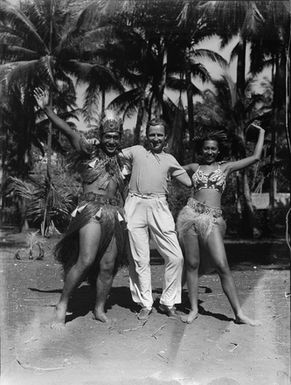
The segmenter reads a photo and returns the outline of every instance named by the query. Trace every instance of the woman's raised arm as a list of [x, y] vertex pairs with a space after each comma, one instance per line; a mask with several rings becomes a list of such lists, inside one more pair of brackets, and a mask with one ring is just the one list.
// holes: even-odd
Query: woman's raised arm
[[257, 128], [259, 132], [259, 134], [255, 149], [253, 155], [250, 156], [237, 161], [231, 162], [227, 162], [226, 165], [226, 169], [229, 173], [235, 171], [245, 168], [259, 161], [261, 157], [264, 141], [265, 130], [255, 123], [253, 123], [252, 126]]

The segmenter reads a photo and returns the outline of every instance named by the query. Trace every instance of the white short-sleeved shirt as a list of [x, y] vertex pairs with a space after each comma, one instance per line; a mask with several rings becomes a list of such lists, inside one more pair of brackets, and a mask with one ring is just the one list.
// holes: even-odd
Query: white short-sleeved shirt
[[145, 149], [143, 146], [137, 145], [122, 150], [122, 154], [126, 159], [130, 161], [132, 165], [132, 169], [129, 186], [130, 192], [141, 194], [168, 194], [167, 183], [170, 176], [175, 177], [185, 173], [185, 171], [182, 167], [172, 155], [164, 152], [158, 153], [154, 153]]

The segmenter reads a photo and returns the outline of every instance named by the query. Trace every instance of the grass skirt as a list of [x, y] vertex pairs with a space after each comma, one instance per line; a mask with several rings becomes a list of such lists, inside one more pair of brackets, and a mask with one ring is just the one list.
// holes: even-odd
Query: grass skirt
[[98, 272], [99, 264], [101, 258], [108, 247], [113, 237], [115, 237], [117, 246], [117, 257], [115, 263], [115, 274], [118, 268], [118, 267], [126, 264], [126, 224], [123, 210], [121, 207], [107, 203], [103, 203], [97, 200], [96, 201], [82, 202], [79, 205], [74, 211], [69, 225], [67, 230], [63, 237], [56, 246], [54, 252], [56, 260], [62, 264], [65, 273], [77, 262], [79, 251], [79, 230], [91, 221], [98, 221], [101, 226], [101, 239], [95, 261], [88, 274], [89, 278], [89, 281], [95, 281]]
[[198, 201], [193, 198], [189, 198], [187, 204], [180, 212], [177, 219], [177, 230], [179, 238], [183, 238], [182, 237], [192, 226], [197, 234], [201, 239], [206, 240], [211, 232], [215, 224], [220, 224], [223, 222], [225, 228], [225, 223], [222, 217], [222, 211], [220, 208], [216, 208], [210, 207], [205, 204]]
[[189, 198], [187, 204], [180, 212], [177, 219], [176, 226], [179, 241], [183, 251], [184, 249], [184, 236], [189, 231], [198, 236], [200, 257], [199, 274], [201, 275], [215, 271], [215, 265], [211, 260], [206, 246], [208, 238], [214, 227], [214, 226], [218, 226], [220, 232], [223, 238], [225, 236], [226, 224], [222, 216], [222, 212], [220, 208], [212, 208], [198, 201], [193, 198]]

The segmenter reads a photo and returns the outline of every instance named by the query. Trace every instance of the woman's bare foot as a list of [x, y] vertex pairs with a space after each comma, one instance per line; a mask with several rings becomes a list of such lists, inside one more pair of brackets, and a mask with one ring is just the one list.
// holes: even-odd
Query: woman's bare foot
[[246, 324], [252, 326], [259, 326], [263, 324], [260, 321], [251, 319], [245, 315], [243, 314], [239, 314], [241, 315], [237, 315], [235, 319], [235, 323], [240, 324]]
[[181, 318], [182, 322], [190, 324], [196, 319], [197, 319], [198, 315], [198, 311], [191, 310], [188, 314], [184, 315], [181, 316]]
[[63, 304], [59, 303], [60, 304], [57, 304], [55, 308], [55, 312], [54, 319], [51, 324], [51, 328], [55, 329], [60, 330], [65, 328], [65, 324], [66, 312], [67, 306]]
[[109, 321], [108, 317], [105, 314], [103, 310], [95, 309], [93, 312], [93, 318], [96, 320], [100, 321], [104, 323], [108, 323]]

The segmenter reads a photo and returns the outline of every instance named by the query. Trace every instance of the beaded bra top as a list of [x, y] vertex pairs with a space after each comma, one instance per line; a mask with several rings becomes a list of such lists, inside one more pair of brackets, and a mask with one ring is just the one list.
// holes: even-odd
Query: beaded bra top
[[209, 172], [211, 173], [206, 173], [200, 169], [200, 165], [193, 175], [192, 178], [194, 190], [194, 193], [202, 189], [213, 189], [221, 193], [223, 193], [224, 190], [226, 185], [226, 177], [225, 173], [221, 170], [220, 166], [218, 163], [218, 167], [216, 170]]

